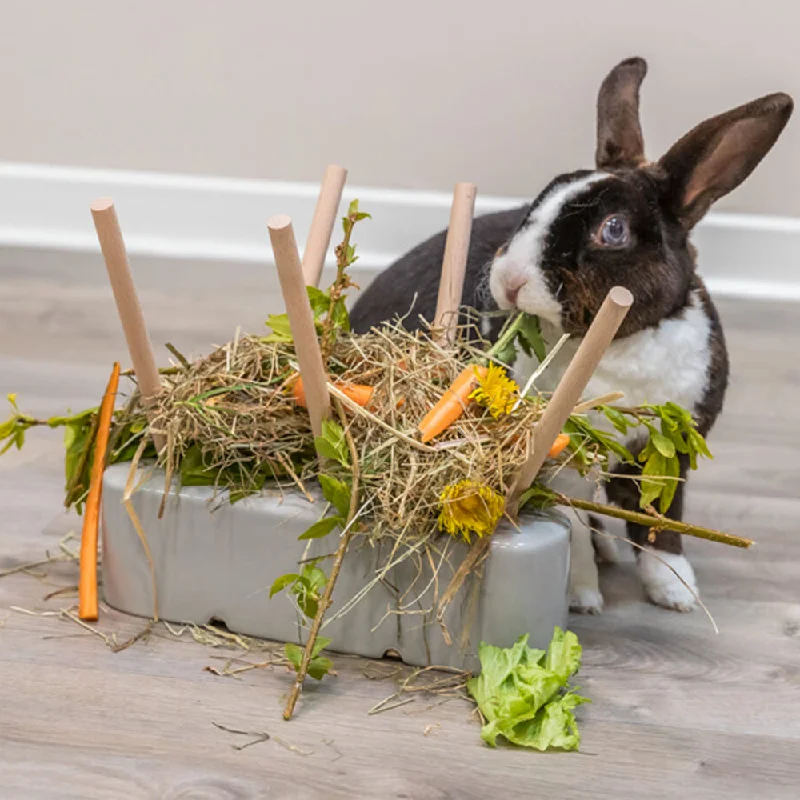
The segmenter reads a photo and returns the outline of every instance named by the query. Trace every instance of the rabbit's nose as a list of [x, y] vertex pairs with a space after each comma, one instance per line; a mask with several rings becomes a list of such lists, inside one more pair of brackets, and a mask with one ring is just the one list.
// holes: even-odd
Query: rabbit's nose
[[506, 287], [506, 298], [510, 305], [516, 306], [519, 294], [521, 289], [526, 283], [525, 279], [520, 278], [509, 282], [509, 283]]

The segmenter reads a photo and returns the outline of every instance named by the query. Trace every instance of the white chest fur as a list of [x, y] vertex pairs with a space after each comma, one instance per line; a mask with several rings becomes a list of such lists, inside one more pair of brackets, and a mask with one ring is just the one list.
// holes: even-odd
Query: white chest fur
[[[586, 399], [614, 392], [624, 392], [624, 399], [619, 402], [628, 406], [674, 402], [693, 412], [706, 393], [711, 355], [709, 340], [711, 325], [699, 299], [695, 295], [680, 317], [664, 320], [657, 327], [644, 330], [622, 340], [613, 342], [604, 355], [584, 393]], [[537, 382], [537, 389], [546, 392], [553, 391], [579, 346], [579, 340], [568, 340]], [[516, 366], [517, 379], [522, 385], [536, 365], [523, 355]], [[545, 329], [549, 349], [560, 333]]]

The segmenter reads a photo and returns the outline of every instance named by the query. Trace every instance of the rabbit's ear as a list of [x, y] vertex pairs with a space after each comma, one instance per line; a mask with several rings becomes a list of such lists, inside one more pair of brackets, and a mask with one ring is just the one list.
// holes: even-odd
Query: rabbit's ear
[[667, 176], [667, 203], [688, 231], [704, 216], [713, 203], [734, 189], [748, 177], [773, 146], [787, 123], [793, 111], [793, 100], [789, 95], [776, 92], [709, 119], [697, 126], [678, 141], [658, 162]]
[[624, 60], [611, 70], [600, 87], [597, 104], [597, 141], [595, 158], [597, 169], [634, 168], [644, 163], [644, 146], [639, 117], [639, 90], [647, 71], [646, 60], [635, 57]]

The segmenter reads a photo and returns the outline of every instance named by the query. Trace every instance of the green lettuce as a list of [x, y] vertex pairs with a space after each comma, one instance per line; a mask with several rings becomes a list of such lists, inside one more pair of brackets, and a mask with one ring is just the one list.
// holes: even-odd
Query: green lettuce
[[500, 648], [481, 642], [478, 653], [481, 663], [481, 674], [468, 682], [468, 691], [475, 700], [486, 722], [481, 733], [482, 739], [490, 746], [496, 746], [498, 735], [515, 744], [543, 751], [549, 748], [577, 750], [581, 741], [573, 711], [577, 706], [590, 701], [567, 687], [568, 681], [580, 668], [582, 651], [576, 634], [556, 628], [547, 652], [527, 647], [528, 634], [521, 636], [511, 648]]

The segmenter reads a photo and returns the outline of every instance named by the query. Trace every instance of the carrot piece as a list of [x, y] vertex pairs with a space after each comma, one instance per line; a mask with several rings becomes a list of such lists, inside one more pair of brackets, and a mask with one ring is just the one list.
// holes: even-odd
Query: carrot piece
[[306, 398], [303, 384], [302, 377], [298, 376], [292, 388], [292, 394], [297, 405], [304, 408], [306, 407]]
[[374, 393], [374, 387], [359, 384], [335, 383], [334, 385], [344, 394], [355, 403], [362, 407], [366, 407], [370, 402]]
[[[335, 386], [350, 399], [362, 407], [367, 406], [370, 402], [374, 393], [374, 387], [358, 384], [353, 384], [342, 382], [334, 382]], [[306, 407], [306, 398], [302, 379], [299, 375], [292, 388], [292, 392], [296, 403], [302, 407]]]
[[557, 456], [566, 448], [570, 441], [570, 435], [565, 433], [560, 433], [556, 438], [548, 453], [548, 458], [554, 458]]
[[422, 435], [422, 442], [428, 442], [456, 421], [462, 414], [469, 401], [469, 397], [473, 390], [477, 387], [479, 379], [485, 376], [488, 370], [485, 366], [471, 365], [464, 369], [436, 404], [421, 421], [418, 428]]
[[99, 411], [99, 417], [89, 489], [84, 512], [79, 564], [79, 606], [78, 615], [81, 620], [96, 620], [98, 616], [98, 601], [97, 568], [99, 513], [102, 490], [102, 480], [113, 412], [120, 372], [120, 363], [115, 362]]

